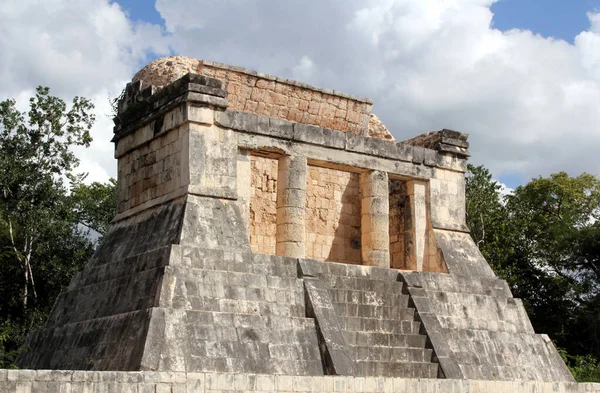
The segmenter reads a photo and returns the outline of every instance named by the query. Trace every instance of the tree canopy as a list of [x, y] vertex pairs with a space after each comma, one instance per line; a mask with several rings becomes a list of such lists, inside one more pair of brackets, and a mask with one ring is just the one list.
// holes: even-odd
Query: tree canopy
[[90, 229], [102, 234], [114, 212], [114, 181], [105, 185], [96, 183], [88, 186], [82, 183], [84, 176], [74, 173], [79, 162], [73, 152], [75, 146], [89, 146], [91, 141], [90, 130], [94, 122], [93, 104], [85, 98], [75, 97], [69, 107], [62, 99], [51, 95], [48, 88], [37, 87], [35, 96], [30, 99], [28, 112], [19, 112], [13, 99], [0, 102], [0, 263], [2, 267], [0, 278], [0, 349], [0, 367], [10, 366], [30, 330], [42, 325], [57, 295], [68, 283], [73, 275], [91, 256], [94, 244], [90, 237]]
[[600, 344], [597, 334], [600, 322], [600, 221], [600, 179], [590, 174], [582, 174], [574, 178], [563, 172], [533, 179], [505, 196], [500, 193], [500, 186], [492, 180], [491, 174], [483, 167], [469, 166], [467, 181], [467, 222], [480, 249], [496, 273], [508, 281], [515, 297], [522, 298], [536, 331], [548, 334], [563, 351], [579, 379], [599, 379]]

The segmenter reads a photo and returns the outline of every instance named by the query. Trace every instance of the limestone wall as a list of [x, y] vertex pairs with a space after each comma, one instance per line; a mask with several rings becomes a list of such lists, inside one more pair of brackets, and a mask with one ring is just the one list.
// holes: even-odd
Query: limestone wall
[[318, 376], [311, 377], [301, 376], [210, 373], [147, 372], [117, 372], [34, 370], [0, 370], [0, 391], [25, 393], [62, 392], [174, 392], [214, 393], [238, 391], [251, 392], [304, 392], [389, 393], [398, 392], [415, 393], [426, 392], [449, 393], [557, 393], [600, 393], [600, 383], [537, 382], [519, 381], [497, 381], [434, 379], [411, 379], [370, 377]]
[[[181, 172], [181, 157], [182, 145], [180, 127], [173, 127], [174, 121], [168, 121], [161, 124], [154, 121], [138, 129], [118, 142], [115, 153], [118, 164], [118, 212], [122, 212], [175, 191], [182, 185]], [[183, 114], [183, 107], [178, 107], [168, 113], [165, 117], [172, 120], [180, 120]], [[155, 133], [159, 135], [162, 130], [162, 134], [155, 137]]]
[[252, 155], [250, 159], [251, 165], [251, 192], [249, 222], [249, 228], [250, 244], [253, 252], [275, 255], [276, 249], [276, 221], [277, 199], [277, 185], [278, 163], [276, 159], [254, 156]]
[[307, 177], [306, 198], [306, 257], [324, 261], [335, 261], [353, 264], [361, 264], [361, 221], [359, 179], [359, 174], [340, 170], [309, 165]]
[[365, 134], [367, 129], [372, 105], [370, 101], [322, 89], [314, 88], [306, 84], [262, 74], [255, 73], [251, 71], [209, 61], [203, 61], [202, 75], [214, 77], [223, 81], [228, 94], [231, 109], [273, 117], [358, 134]]
[[[315, 125], [326, 128], [384, 139], [393, 140], [392, 136], [377, 119], [371, 119], [372, 101], [329, 89], [324, 89], [296, 81], [265, 74], [236, 66], [179, 56], [155, 60], [137, 73], [133, 79], [134, 83], [141, 80], [144, 88], [151, 85], [159, 88], [173, 82], [189, 72], [216, 78], [223, 81], [227, 94], [230, 109], [263, 115], [296, 122]], [[369, 129], [370, 119], [373, 127]]]

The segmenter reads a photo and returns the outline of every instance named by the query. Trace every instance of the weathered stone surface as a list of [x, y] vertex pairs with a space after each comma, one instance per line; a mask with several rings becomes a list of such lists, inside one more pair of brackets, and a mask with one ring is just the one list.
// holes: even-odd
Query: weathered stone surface
[[189, 73], [217, 78], [223, 81], [228, 96], [231, 109], [269, 117], [362, 135], [367, 135], [379, 138], [389, 139], [389, 134], [381, 123], [371, 118], [372, 101], [331, 90], [316, 87], [303, 83], [260, 73], [240, 67], [179, 56], [156, 59], [138, 72], [130, 85], [136, 89], [144, 91], [143, 100]]
[[[253, 392], [346, 392], [350, 393], [373, 392], [389, 393], [411, 391], [420, 392], [519, 393], [541, 392], [600, 393], [600, 383], [590, 383], [521, 381], [470, 380], [466, 379], [433, 379], [333, 376], [306, 376], [272, 375], [245, 373], [234, 374], [212, 373], [198, 373], [132, 372], [118, 373], [102, 371], [81, 372], [74, 380], [56, 380], [51, 388], [58, 392], [211, 392], [215, 393], [236, 391]], [[0, 380], [0, 392], [48, 392], [47, 371], [9, 370], [12, 380]], [[141, 375], [145, 377], [143, 381], [139, 379]]]
[[[128, 382], [139, 384], [132, 390], [155, 391], [202, 389], [209, 391], [383, 391], [465, 389], [477, 392], [480, 385], [438, 383], [437, 378], [519, 381], [573, 381], [548, 337], [535, 334], [520, 300], [513, 298], [506, 283], [496, 277], [470, 237], [465, 224], [465, 173], [468, 154], [467, 134], [446, 130], [421, 135], [404, 143], [397, 143], [371, 113], [371, 101], [219, 63], [183, 58], [160, 59], [141, 71], [126, 88], [115, 123], [115, 156], [118, 160], [118, 215], [93, 258], [59, 297], [44, 329], [30, 336], [31, 349], [19, 361], [25, 367], [82, 370], [109, 370], [113, 373], [61, 372], [0, 373], [0, 384], [24, 391], [129, 390]], [[408, 384], [379, 377], [434, 379]], [[322, 379], [327, 374], [351, 375], [357, 378]], [[142, 371], [124, 375], [123, 370]], [[575, 391], [577, 385], [563, 384]]]
[[467, 142], [468, 134], [452, 130], [444, 129], [443, 130], [430, 132], [404, 141], [404, 143], [429, 149], [433, 149], [443, 153], [449, 153], [457, 156], [463, 158], [470, 156], [468, 151], [469, 143]]
[[573, 381], [573, 378], [550, 341], [546, 341], [542, 335], [535, 334], [521, 301], [512, 297], [505, 282], [490, 275], [475, 275], [463, 276], [453, 273], [450, 265], [451, 274], [445, 275], [421, 272], [409, 272], [401, 274], [410, 294], [424, 329], [436, 352], [436, 356], [446, 378], [513, 380], [534, 380], [541, 381], [554, 380]]
[[371, 113], [370, 115], [368, 129], [368, 136], [379, 139], [388, 140], [396, 140], [393, 136], [389, 131], [385, 125], [375, 114]]
[[304, 283], [307, 299], [308, 315], [313, 317], [317, 325], [321, 350], [325, 361], [325, 367], [328, 375], [355, 375], [355, 364], [349, 353], [344, 336], [330, 298], [328, 287], [321, 281], [315, 278], [305, 278]]

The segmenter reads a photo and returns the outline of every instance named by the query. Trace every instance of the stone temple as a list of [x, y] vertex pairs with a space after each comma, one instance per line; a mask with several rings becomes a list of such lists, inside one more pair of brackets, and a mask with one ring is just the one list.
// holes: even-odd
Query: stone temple
[[574, 381], [548, 336], [535, 333], [521, 301], [513, 297], [505, 281], [496, 277], [472, 240], [465, 224], [465, 174], [468, 149], [467, 134], [444, 129], [397, 143], [382, 123], [371, 113], [371, 100], [223, 64], [181, 57], [159, 59], [139, 71], [120, 99], [113, 139], [118, 166], [118, 215], [94, 256], [59, 297], [44, 329], [30, 336], [30, 350], [20, 358], [20, 366], [31, 369], [257, 374], [263, 375], [385, 377], [509, 381]]

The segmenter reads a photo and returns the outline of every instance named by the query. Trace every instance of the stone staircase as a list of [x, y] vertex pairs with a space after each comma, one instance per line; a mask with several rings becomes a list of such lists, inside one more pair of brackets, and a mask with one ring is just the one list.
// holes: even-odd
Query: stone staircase
[[417, 378], [438, 378], [438, 364], [432, 361], [432, 349], [427, 347], [427, 336], [421, 333], [421, 325], [415, 318], [415, 309], [409, 306], [409, 296], [404, 293], [404, 283], [396, 281], [397, 271], [372, 267], [310, 261], [311, 268], [318, 271], [314, 275], [324, 282], [328, 289], [350, 357], [354, 361], [355, 373], [361, 376], [379, 376]]
[[448, 378], [461, 378], [487, 380], [568, 380], [572, 377], [547, 336], [535, 333], [521, 300], [513, 298], [506, 282], [493, 276], [465, 276], [453, 274], [441, 274], [422, 272], [402, 272], [402, 278], [420, 315], [422, 322], [429, 333], [429, 338], [437, 350], [436, 354]]

